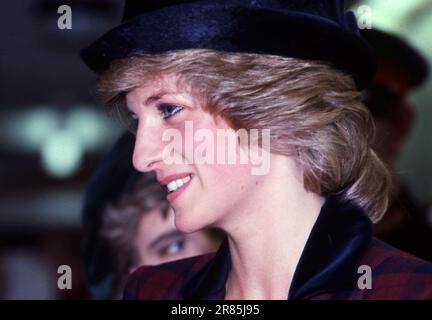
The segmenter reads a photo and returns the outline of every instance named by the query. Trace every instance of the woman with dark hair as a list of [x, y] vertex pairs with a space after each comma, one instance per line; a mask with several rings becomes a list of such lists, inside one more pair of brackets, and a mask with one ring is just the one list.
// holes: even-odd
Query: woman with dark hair
[[154, 265], [215, 251], [221, 242], [222, 232], [212, 229], [186, 234], [175, 228], [173, 215], [166, 200], [166, 190], [159, 185], [153, 172], [142, 174], [133, 168], [131, 158], [135, 139], [131, 133], [125, 133], [119, 139], [111, 152], [104, 160], [95, 173], [88, 187], [84, 209], [84, 250], [86, 258], [86, 266], [87, 282], [93, 298], [100, 299], [117, 299], [122, 297], [127, 277], [138, 267], [144, 265]]
[[[374, 61], [369, 48], [359, 36], [354, 15], [344, 12], [343, 1], [287, 1], [204, 0], [199, 1], [150, 1], [145, 4], [135, 1], [126, 1], [124, 23], [103, 36], [83, 52], [83, 58], [92, 69], [100, 73], [98, 91], [105, 105], [128, 119], [136, 133], [133, 163], [140, 172], [154, 171], [160, 184], [167, 187], [167, 198], [175, 213], [175, 224], [180, 231], [189, 232], [215, 227], [225, 230], [227, 237], [216, 255], [208, 255], [153, 267], [140, 268], [129, 279], [125, 294], [130, 299], [327, 299], [432, 298], [432, 266], [371, 238], [371, 223], [379, 220], [387, 207], [390, 182], [388, 171], [371, 148], [373, 125], [370, 114], [361, 102], [358, 90], [373, 77]], [[257, 159], [256, 153], [268, 154], [267, 171], [253, 174]], [[226, 149], [228, 144], [214, 139], [222, 132], [229, 138], [234, 134], [234, 148]], [[251, 139], [242, 139], [245, 131]], [[258, 139], [254, 133], [263, 133]]]

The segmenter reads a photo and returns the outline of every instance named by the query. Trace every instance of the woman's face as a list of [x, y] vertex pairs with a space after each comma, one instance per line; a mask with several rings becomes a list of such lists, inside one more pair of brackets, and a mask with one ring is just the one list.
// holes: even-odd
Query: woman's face
[[[210, 164], [197, 161], [195, 152], [203, 142], [196, 139], [197, 130], [206, 129], [208, 141], [213, 137], [215, 142], [213, 153], [222, 153], [220, 140], [216, 139], [218, 130], [226, 130], [230, 128], [229, 123], [220, 117], [216, 118], [202, 109], [196, 99], [186, 90], [179, 87], [174, 76], [165, 76], [159, 80], [135, 89], [127, 94], [127, 105], [132, 117], [137, 121], [136, 141], [133, 158], [134, 166], [141, 172], [155, 171], [159, 182], [169, 190], [167, 198], [175, 213], [175, 223], [177, 228], [184, 232], [191, 232], [210, 226], [222, 227], [231, 218], [229, 214], [250, 201], [252, 196], [251, 192], [261, 177], [252, 175], [250, 160], [245, 164], [240, 164], [238, 153], [241, 148], [237, 145], [235, 149], [236, 163], [230, 164], [226, 161], [216, 161]], [[169, 132], [177, 133], [181, 141], [180, 145], [170, 154], [175, 156], [178, 161], [174, 163], [167, 163], [167, 149], [172, 140], [166, 141], [162, 140], [163, 135]], [[193, 128], [186, 130], [186, 124]], [[229, 149], [225, 147], [225, 157]]]
[[143, 214], [138, 226], [134, 244], [138, 254], [138, 261], [137, 266], [146, 265], [155, 265], [167, 262], [208, 253], [216, 250], [219, 244], [216, 240], [209, 236], [206, 231], [202, 231], [186, 234], [179, 231], [175, 228], [173, 212], [171, 212], [165, 217], [160, 210], [156, 209]]

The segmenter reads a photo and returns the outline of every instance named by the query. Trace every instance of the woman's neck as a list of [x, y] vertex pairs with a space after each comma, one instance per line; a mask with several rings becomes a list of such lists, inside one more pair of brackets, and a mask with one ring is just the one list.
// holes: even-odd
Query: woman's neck
[[[251, 196], [252, 201], [233, 215], [228, 227], [224, 228], [228, 235], [232, 267], [226, 283], [226, 299], [287, 299], [289, 290], [296, 267], [313, 226], [324, 202], [324, 198], [304, 190], [302, 182], [292, 172], [293, 167], [287, 169], [283, 166], [274, 173], [270, 172], [268, 179], [264, 179], [258, 189]], [[277, 173], [275, 181], [271, 175]]]

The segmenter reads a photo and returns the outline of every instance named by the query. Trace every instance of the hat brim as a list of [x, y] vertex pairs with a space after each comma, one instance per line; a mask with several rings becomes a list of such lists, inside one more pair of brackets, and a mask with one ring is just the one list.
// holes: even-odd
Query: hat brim
[[360, 36], [340, 27], [334, 21], [305, 13], [294, 11], [276, 11], [254, 8], [183, 4], [183, 5], [167, 7], [138, 16], [116, 27], [105, 34], [81, 52], [82, 60], [96, 73], [103, 73], [113, 60], [123, 58], [140, 53], [157, 54], [173, 50], [198, 49], [211, 49], [230, 52], [240, 52], [270, 54], [326, 62], [351, 75], [360, 89], [364, 88], [372, 79], [376, 69], [374, 53]]

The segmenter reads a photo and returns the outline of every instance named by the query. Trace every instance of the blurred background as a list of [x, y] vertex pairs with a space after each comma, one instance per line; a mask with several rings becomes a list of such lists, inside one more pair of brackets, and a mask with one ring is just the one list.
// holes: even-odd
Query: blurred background
[[[45, 0], [2, 1], [0, 37], [2, 41], [0, 49], [0, 299], [87, 299], [89, 295], [85, 286], [80, 248], [80, 233], [83, 192], [91, 174], [121, 132], [121, 125], [108, 116], [95, 95], [95, 76], [79, 59], [78, 51], [121, 20], [122, 0], [83, 0], [67, 1]], [[418, 200], [426, 204], [432, 204], [432, 77], [409, 97], [417, 112], [417, 121], [398, 164], [398, 170]], [[420, 51], [432, 64], [432, 0], [370, 0], [366, 1], [346, 1], [356, 14], [362, 4], [371, 8], [372, 26], [400, 35]], [[59, 290], [57, 286], [57, 268], [61, 265], [70, 265], [73, 273], [72, 290]], [[57, 8], [65, 3], [72, 8], [72, 29], [59, 30]]]

